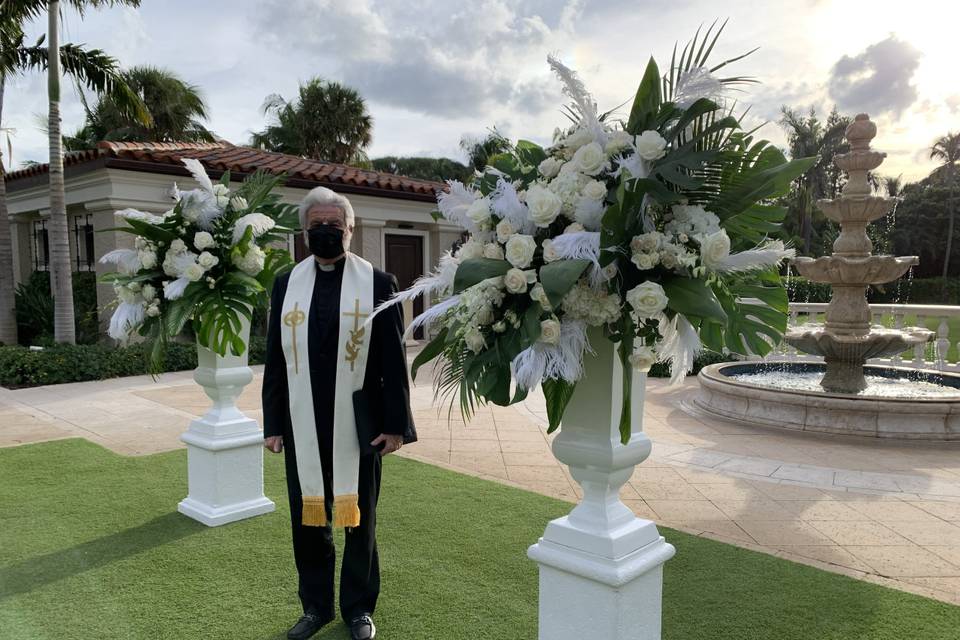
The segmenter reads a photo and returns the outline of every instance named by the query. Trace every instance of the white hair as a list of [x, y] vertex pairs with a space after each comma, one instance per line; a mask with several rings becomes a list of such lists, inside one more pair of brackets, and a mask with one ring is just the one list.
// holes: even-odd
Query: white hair
[[355, 217], [350, 201], [344, 196], [337, 193], [325, 187], [316, 187], [307, 194], [299, 207], [299, 220], [302, 231], [306, 234], [307, 226], [307, 215], [310, 209], [318, 205], [331, 205], [340, 208], [343, 213], [345, 226], [350, 227], [354, 225]]

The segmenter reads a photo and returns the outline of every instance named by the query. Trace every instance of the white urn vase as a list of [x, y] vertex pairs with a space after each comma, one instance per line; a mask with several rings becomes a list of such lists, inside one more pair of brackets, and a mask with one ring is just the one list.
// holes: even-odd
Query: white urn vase
[[540, 540], [529, 548], [528, 556], [540, 565], [539, 596], [539, 640], [583, 640], [590, 637], [611, 640], [659, 640], [661, 632], [662, 566], [676, 552], [673, 546], [665, 542], [652, 521], [639, 518], [619, 499], [620, 488], [631, 478], [634, 467], [648, 457], [652, 445], [642, 431], [643, 409], [646, 375], [634, 371], [631, 394], [632, 434], [628, 444], [621, 444], [619, 425], [623, 396], [623, 370], [614, 345], [597, 330], [589, 335], [595, 355], [585, 354], [584, 372], [565, 411], [561, 428], [552, 445], [555, 456], [566, 465], [583, 490], [583, 499], [568, 515], [550, 522]]
[[[188, 429], [180, 436], [188, 450], [188, 496], [178, 504], [178, 511], [208, 526], [216, 526], [273, 511], [276, 505], [263, 494], [263, 435], [260, 426], [239, 409], [236, 402], [244, 387], [252, 381], [253, 375], [248, 365], [248, 348], [238, 357], [228, 351], [225, 357], [197, 344], [198, 366], [193, 377], [212, 401], [212, 405], [205, 415], [192, 421]], [[241, 336], [245, 344], [249, 345], [250, 324], [244, 318]]]

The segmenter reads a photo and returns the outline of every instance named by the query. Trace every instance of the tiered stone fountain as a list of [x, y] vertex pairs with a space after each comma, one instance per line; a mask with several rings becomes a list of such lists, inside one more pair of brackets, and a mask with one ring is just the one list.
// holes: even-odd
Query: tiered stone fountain
[[871, 313], [866, 298], [866, 285], [886, 284], [897, 279], [919, 262], [918, 257], [872, 256], [872, 243], [866, 232], [867, 225], [888, 214], [896, 200], [872, 195], [867, 173], [879, 167], [886, 155], [869, 147], [878, 130], [867, 114], [858, 114], [844, 134], [850, 145], [850, 152], [835, 157], [835, 165], [848, 173], [849, 178], [840, 199], [818, 201], [819, 207], [827, 217], [840, 225], [841, 231], [833, 246], [833, 255], [818, 258], [800, 257], [792, 261], [798, 273], [810, 280], [831, 285], [832, 297], [826, 313], [826, 324], [813, 329], [793, 328], [788, 331], [785, 340], [803, 352], [823, 356], [826, 364], [826, 371], [820, 383], [825, 390], [843, 393], [857, 393], [867, 388], [864, 373], [866, 359], [885, 357], [902, 352], [934, 338], [934, 332], [921, 328], [891, 329], [870, 326]]
[[895, 355], [932, 340], [934, 333], [924, 328], [893, 329], [871, 325], [871, 312], [866, 299], [866, 286], [888, 283], [904, 275], [918, 261], [918, 257], [874, 256], [866, 225], [888, 214], [896, 200], [872, 195], [867, 176], [882, 163], [886, 155], [869, 147], [877, 129], [866, 114], [859, 114], [844, 133], [852, 150], [835, 158], [835, 164], [850, 176], [840, 199], [819, 201], [819, 208], [842, 228], [832, 255], [818, 258], [800, 257], [792, 262], [799, 273], [811, 280], [832, 285], [832, 299], [827, 308], [825, 324], [789, 328], [784, 341], [803, 352], [824, 357], [824, 364], [788, 362], [726, 363], [708, 366], [699, 373], [700, 389], [689, 409], [743, 422], [796, 430], [885, 437], [960, 441], [960, 375], [899, 367], [867, 365], [866, 360]]

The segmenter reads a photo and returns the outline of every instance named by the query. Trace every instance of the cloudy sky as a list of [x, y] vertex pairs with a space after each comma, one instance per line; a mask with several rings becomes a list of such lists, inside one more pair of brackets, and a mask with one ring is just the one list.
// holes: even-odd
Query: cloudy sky
[[[867, 111], [881, 128], [875, 146], [889, 153], [883, 172], [914, 180], [932, 169], [927, 150], [935, 137], [960, 128], [960, 74], [955, 71], [960, 48], [955, 32], [960, 6], [952, 0], [795, 0], [789, 3], [750, 0], [653, 2], [646, 0], [475, 0], [468, 2], [422, 0], [143, 0], [142, 8], [91, 11], [83, 21], [69, 12], [64, 18], [63, 41], [104, 48], [125, 66], [147, 64], [166, 67], [202, 89], [210, 107], [210, 127], [222, 137], [241, 145], [266, 122], [260, 108], [268, 93], [294, 97], [299, 82], [317, 75], [353, 86], [366, 98], [375, 123], [371, 157], [391, 154], [463, 157], [458, 144], [463, 135], [482, 135], [492, 125], [508, 135], [547, 142], [555, 126], [564, 124], [558, 83], [549, 73], [544, 57], [552, 51], [579, 71], [603, 111], [629, 101], [650, 54], [666, 68], [675, 40], [686, 41], [700, 24], [729, 17], [728, 27], [711, 58], [718, 61], [760, 46], [757, 52], [731, 67], [736, 74], [756, 76], [760, 81], [735, 97], [743, 104], [752, 103], [751, 124], [767, 123], [759, 134], [781, 145], [785, 140], [776, 122], [781, 104], [825, 114], [834, 104], [846, 115]], [[13, 129], [14, 167], [26, 160], [47, 161], [45, 132], [46, 92], [44, 79], [34, 73], [7, 81], [2, 125]], [[64, 91], [64, 131], [74, 131], [84, 115], [75, 93]], [[46, 25], [31, 24], [30, 35], [40, 35]]]

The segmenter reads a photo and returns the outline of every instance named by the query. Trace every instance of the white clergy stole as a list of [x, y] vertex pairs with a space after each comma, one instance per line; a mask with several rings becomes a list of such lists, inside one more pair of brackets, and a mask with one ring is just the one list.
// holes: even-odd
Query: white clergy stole
[[[373, 266], [355, 254], [346, 252], [341, 285], [336, 380], [319, 380], [319, 384], [335, 384], [333, 432], [333, 482], [334, 504], [333, 525], [339, 527], [356, 527], [361, 523], [358, 502], [359, 446], [352, 394], [363, 387], [372, 326], [364, 326], [364, 319], [372, 313], [374, 302]], [[281, 339], [286, 365], [290, 414], [296, 454], [296, 463], [303, 502], [302, 524], [310, 526], [325, 526], [327, 522], [324, 500], [323, 470], [319, 450], [309, 359], [309, 342], [308, 321], [317, 269], [315, 258], [311, 255], [296, 265], [290, 275], [281, 312]]]

